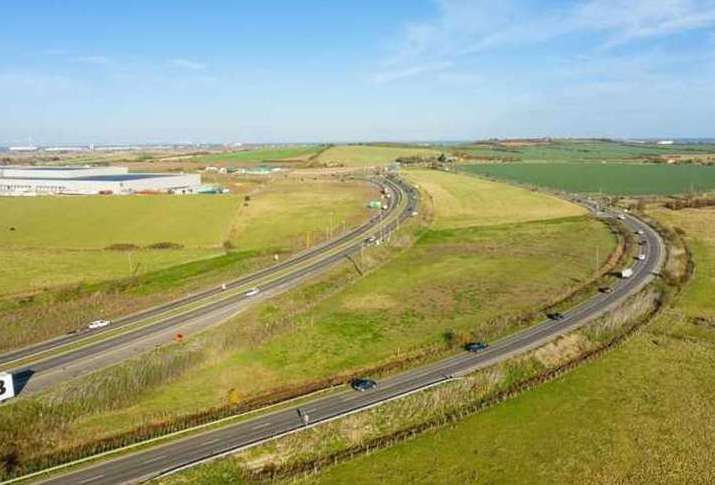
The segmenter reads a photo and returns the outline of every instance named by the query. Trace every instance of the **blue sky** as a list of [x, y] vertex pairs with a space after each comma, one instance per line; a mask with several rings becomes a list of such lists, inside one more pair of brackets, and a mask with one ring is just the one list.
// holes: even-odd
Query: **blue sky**
[[3, 3], [0, 36], [0, 145], [32, 141], [39, 144], [176, 142], [269, 142], [392, 140], [436, 140], [534, 136], [715, 137], [715, 0], [494, 0], [230, 1], [39, 1]]

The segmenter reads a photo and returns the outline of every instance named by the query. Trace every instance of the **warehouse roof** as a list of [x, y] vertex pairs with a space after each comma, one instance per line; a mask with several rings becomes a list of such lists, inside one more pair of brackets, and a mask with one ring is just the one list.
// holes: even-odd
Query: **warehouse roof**
[[[32, 178], [32, 180], [55, 180], [59, 182], [80, 181], [101, 181], [105, 182], [118, 181], [124, 181], [145, 179], [171, 177], [183, 175], [185, 174], [145, 173], [127, 173], [129, 174], [83, 176], [70, 178], [53, 178], [49, 177], [41, 178]], [[26, 177], [0, 177], [3, 179], [11, 179], [26, 180]]]
[[86, 170], [98, 168], [108, 168], [104, 166], [81, 166], [77, 165], [69, 166], [43, 166], [21, 165], [0, 165], [0, 169], [21, 170], [26, 170], [30, 171], [34, 170], [41, 171], [59, 171], [82, 170]]

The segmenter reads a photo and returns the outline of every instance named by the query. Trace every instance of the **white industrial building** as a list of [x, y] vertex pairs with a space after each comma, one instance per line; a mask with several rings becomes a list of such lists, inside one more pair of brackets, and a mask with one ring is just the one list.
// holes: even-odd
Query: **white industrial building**
[[130, 194], [138, 192], [195, 193], [201, 185], [201, 178], [199, 174], [134, 173], [130, 173], [126, 167], [103, 167], [59, 166], [47, 167], [25, 166], [0, 166], [0, 195], [20, 195], [79, 194], [83, 195], [102, 194]]

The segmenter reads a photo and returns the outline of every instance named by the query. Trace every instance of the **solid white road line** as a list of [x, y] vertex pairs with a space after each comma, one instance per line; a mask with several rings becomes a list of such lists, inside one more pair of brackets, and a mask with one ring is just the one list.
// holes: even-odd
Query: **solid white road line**
[[98, 479], [104, 477], [104, 474], [100, 474], [86, 479], [79, 482], [77, 482], [81, 484], [90, 482]]

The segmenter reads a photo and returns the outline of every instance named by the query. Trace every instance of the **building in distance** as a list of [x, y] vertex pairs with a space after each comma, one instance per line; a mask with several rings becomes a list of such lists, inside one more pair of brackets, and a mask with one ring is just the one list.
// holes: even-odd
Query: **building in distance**
[[130, 173], [126, 167], [56, 166], [0, 166], [0, 196], [28, 196], [61, 194], [82, 195], [107, 194], [129, 195], [139, 193], [167, 193], [188, 194], [197, 193], [201, 183], [200, 174]]

